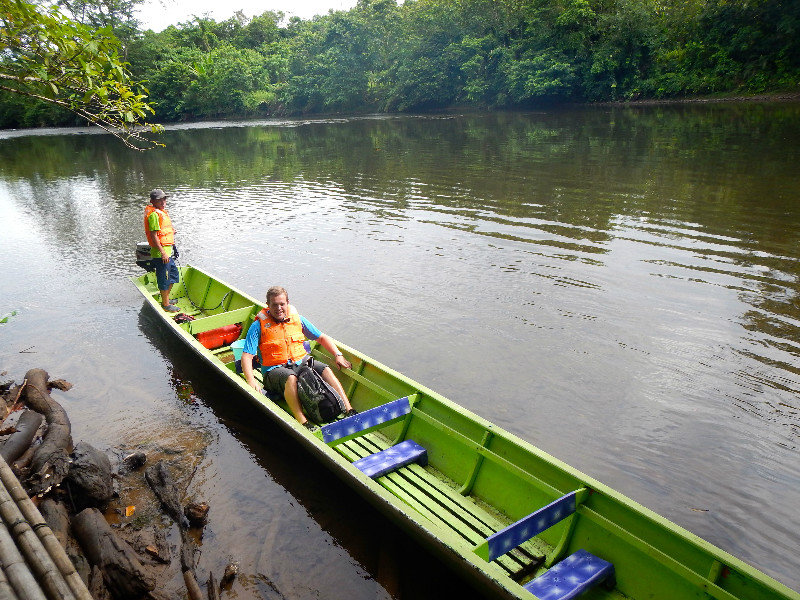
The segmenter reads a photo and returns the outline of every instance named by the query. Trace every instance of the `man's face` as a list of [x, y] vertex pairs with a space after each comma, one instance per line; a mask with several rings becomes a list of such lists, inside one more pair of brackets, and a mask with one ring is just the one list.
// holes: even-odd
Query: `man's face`
[[274, 296], [269, 300], [268, 309], [271, 316], [277, 321], [283, 321], [288, 317], [289, 307], [288, 299], [285, 294], [279, 294], [281, 295]]
[[152, 200], [152, 203], [155, 208], [163, 210], [166, 204], [166, 198], [162, 198], [157, 200]]

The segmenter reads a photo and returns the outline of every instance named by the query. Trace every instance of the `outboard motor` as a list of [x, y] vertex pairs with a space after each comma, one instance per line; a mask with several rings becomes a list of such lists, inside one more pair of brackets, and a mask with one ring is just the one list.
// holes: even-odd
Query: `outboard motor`
[[149, 272], [153, 272], [155, 268], [152, 263], [149, 242], [138, 242], [136, 246], [136, 250], [135, 254], [136, 258], [136, 264], [142, 268]]

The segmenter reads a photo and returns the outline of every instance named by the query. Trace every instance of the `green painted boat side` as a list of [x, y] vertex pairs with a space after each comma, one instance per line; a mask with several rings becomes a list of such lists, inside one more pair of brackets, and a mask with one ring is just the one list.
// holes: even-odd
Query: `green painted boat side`
[[[363, 411], [407, 395], [415, 399], [411, 412], [403, 419], [331, 447], [296, 422], [281, 403], [275, 403], [252, 389], [236, 371], [230, 347], [208, 350], [193, 337], [199, 333], [235, 323], [243, 324], [242, 337], [262, 303], [194, 267], [181, 267], [182, 284], [172, 289], [181, 310], [196, 317], [194, 321], [178, 324], [160, 308], [154, 273], [132, 278], [141, 293], [163, 321], [190, 349], [237, 387], [244, 397], [260, 406], [272, 420], [381, 511], [456, 568], [480, 590], [493, 596], [526, 599], [535, 598], [521, 584], [545, 572], [552, 564], [581, 548], [614, 564], [617, 579], [615, 589], [595, 588], [581, 598], [625, 598], [659, 600], [707, 599], [730, 600], [800, 600], [799, 594], [749, 565], [495, 425], [348, 346], [336, 342], [354, 367], [337, 372], [355, 408]], [[476, 551], [487, 536], [576, 489], [585, 498], [573, 515], [493, 562], [486, 562]], [[428, 466], [411, 465], [372, 481], [352, 465], [353, 461], [405, 439], [412, 439], [428, 450]], [[327, 363], [332, 358], [312, 342], [312, 354]]]

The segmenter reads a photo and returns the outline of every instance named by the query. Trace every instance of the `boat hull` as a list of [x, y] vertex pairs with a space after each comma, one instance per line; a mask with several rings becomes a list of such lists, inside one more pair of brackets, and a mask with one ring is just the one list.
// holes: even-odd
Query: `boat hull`
[[[616, 584], [612, 590], [596, 589], [585, 597], [669, 599], [716, 598], [721, 600], [800, 599], [800, 595], [736, 558], [522, 440], [352, 348], [336, 342], [354, 366], [338, 373], [354, 407], [363, 412], [400, 397], [410, 397], [413, 405], [405, 418], [338, 443], [327, 444], [295, 421], [282, 402], [274, 402], [250, 387], [236, 371], [235, 357], [228, 346], [210, 350], [197, 341], [198, 334], [231, 324], [242, 324], [242, 337], [262, 303], [195, 267], [181, 267], [182, 283], [172, 289], [180, 308], [196, 320], [181, 324], [160, 308], [154, 273], [134, 278], [134, 283], [165, 324], [203, 361], [213, 368], [291, 437], [384, 514], [449, 563], [482, 592], [497, 597], [533, 599], [522, 584], [543, 573], [567, 554], [583, 548], [615, 564]], [[490, 535], [574, 489], [586, 497], [575, 514], [492, 562], [480, 557], [476, 549]], [[427, 449], [428, 466], [411, 465], [374, 480], [366, 476], [351, 463], [405, 439], [413, 439]], [[332, 357], [312, 343], [312, 355], [330, 364]]]

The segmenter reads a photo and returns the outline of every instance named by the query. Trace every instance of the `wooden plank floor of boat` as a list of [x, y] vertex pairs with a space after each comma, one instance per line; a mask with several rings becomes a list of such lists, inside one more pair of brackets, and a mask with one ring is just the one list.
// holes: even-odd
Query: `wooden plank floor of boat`
[[[412, 464], [375, 480], [437, 526], [450, 529], [472, 545], [480, 544], [486, 537], [508, 525], [485, 509], [471, 498], [460, 494], [455, 485], [431, 467], [424, 467]], [[530, 574], [542, 563], [547, 549], [538, 547], [532, 540], [495, 561], [517, 582]], [[387, 448], [391, 443], [379, 434], [371, 433], [338, 445], [336, 449], [351, 462]]]

